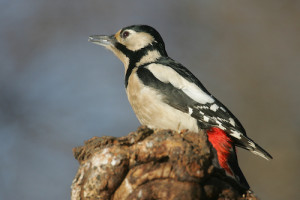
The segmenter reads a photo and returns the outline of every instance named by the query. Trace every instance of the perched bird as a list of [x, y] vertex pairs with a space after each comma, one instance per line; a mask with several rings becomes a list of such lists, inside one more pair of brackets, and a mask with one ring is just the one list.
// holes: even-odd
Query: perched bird
[[181, 64], [175, 61], [169, 57], [166, 51], [164, 42], [160, 34], [152, 27], [145, 25], [134, 25], [123, 28], [115, 34], [110, 36], [104, 35], [94, 35], [89, 37], [89, 41], [105, 47], [113, 52], [123, 63], [125, 67], [125, 82], [126, 92], [130, 103], [140, 123], [151, 128], [157, 128], [179, 130], [188, 129], [191, 131], [197, 132], [201, 129], [206, 131], [209, 141], [213, 148], [217, 158], [216, 162], [218, 166], [224, 168], [227, 174], [231, 176], [241, 184], [246, 189], [250, 188], [245, 178], [238, 165], [235, 147], [236, 146], [246, 149], [266, 159], [272, 159], [271, 155], [268, 153], [246, 135], [244, 128], [239, 121], [222, 103], [212, 96], [197, 78], [186, 68]]

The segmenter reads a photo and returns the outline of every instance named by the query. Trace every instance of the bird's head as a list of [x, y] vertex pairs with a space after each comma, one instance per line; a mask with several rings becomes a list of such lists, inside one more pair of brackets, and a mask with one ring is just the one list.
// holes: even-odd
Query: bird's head
[[89, 41], [96, 44], [103, 46], [112, 51], [124, 64], [126, 69], [129, 64], [133, 62], [138, 63], [142, 58], [149, 62], [153, 61], [159, 57], [163, 56], [167, 56], [163, 39], [157, 31], [153, 28], [149, 26], [145, 25], [133, 25], [120, 29], [116, 34], [112, 35], [94, 35], [89, 37]]

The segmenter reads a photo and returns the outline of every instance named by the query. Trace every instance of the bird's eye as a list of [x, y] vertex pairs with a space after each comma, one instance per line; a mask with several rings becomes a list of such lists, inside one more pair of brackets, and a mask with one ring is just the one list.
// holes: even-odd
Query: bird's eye
[[124, 31], [122, 34], [122, 38], [124, 39], [128, 37], [129, 36], [129, 32], [128, 31]]

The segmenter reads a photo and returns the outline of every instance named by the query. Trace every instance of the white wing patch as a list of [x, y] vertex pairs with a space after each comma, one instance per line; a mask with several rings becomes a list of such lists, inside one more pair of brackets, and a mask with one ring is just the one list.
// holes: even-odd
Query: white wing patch
[[216, 111], [219, 107], [218, 105], [214, 104], [213, 103], [210, 107], [210, 110], [214, 111], [215, 113]]
[[224, 111], [225, 112], [226, 112], [225, 108], [221, 107], [219, 108]]
[[209, 120], [209, 117], [205, 116], [203, 116], [203, 120], [206, 122], [210, 121]]
[[189, 84], [183, 88], [181, 88], [183, 92], [189, 96], [191, 98], [197, 102], [203, 104], [210, 103], [214, 102], [214, 99], [212, 98], [193, 83], [186, 81]]
[[195, 107], [198, 109], [203, 109], [201, 110], [205, 109], [209, 109], [209, 107], [205, 105], [203, 105]]
[[241, 139], [241, 133], [238, 132], [233, 130], [233, 131], [230, 132], [230, 135], [238, 139]]
[[235, 122], [233, 118], [229, 118], [229, 121], [232, 126], [235, 126]]
[[224, 122], [228, 122], [229, 121], [225, 119], [220, 117], [214, 117], [212, 118], [216, 118], [216, 119]]
[[190, 116], [193, 112], [193, 109], [189, 107], [188, 108], [188, 112]]
[[214, 99], [209, 95], [202, 90], [194, 83], [188, 81], [174, 70], [172, 68], [165, 66], [161, 64], [151, 64], [147, 66], [147, 67], [152, 73], [156, 78], [165, 83], [170, 83], [175, 87], [182, 90], [182, 91], [192, 99], [197, 102], [201, 104], [212, 103], [214, 102]]
[[222, 129], [223, 130], [227, 129], [222, 125], [222, 123], [220, 121], [216, 120], [216, 123], [218, 123], [218, 127]]

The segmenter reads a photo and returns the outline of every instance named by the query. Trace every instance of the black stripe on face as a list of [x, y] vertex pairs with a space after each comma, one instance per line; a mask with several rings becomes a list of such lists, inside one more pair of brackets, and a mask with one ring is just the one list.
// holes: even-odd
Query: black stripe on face
[[129, 58], [129, 64], [127, 69], [125, 73], [125, 86], [126, 88], [128, 84], [128, 80], [136, 63], [139, 62], [136, 60], [139, 60], [135, 52], [132, 51], [126, 48], [126, 46], [118, 42], [116, 42], [114, 46], [115, 46], [115, 48], [122, 52], [125, 56]]
[[[129, 64], [128, 68], [126, 72], [125, 79], [125, 86], [127, 89], [128, 81], [128, 80], [131, 74], [133, 69], [136, 67], [136, 63], [137, 63], [150, 51], [156, 50], [162, 55], [166, 56], [166, 53], [164, 49], [162, 49], [158, 48], [157, 43], [152, 43], [154, 44], [150, 44], [143, 48], [137, 51], [132, 51], [128, 50], [123, 44], [122, 46], [127, 49], [127, 50], [131, 52], [127, 54], [123, 53], [129, 58]], [[123, 52], [123, 51], [119, 49], [119, 50]], [[126, 52], [125, 50], [124, 52]], [[148, 62], [147, 64], [149, 64]]]
[[114, 45], [114, 47], [120, 51], [125, 55], [127, 55], [125, 56], [129, 58], [133, 55], [133, 51], [130, 50], [126, 48], [126, 46], [118, 42], [117, 41]]

